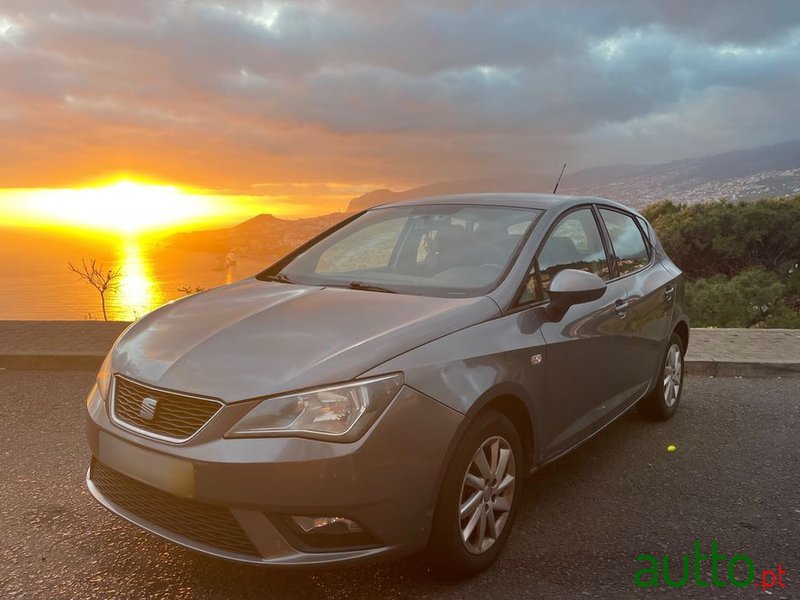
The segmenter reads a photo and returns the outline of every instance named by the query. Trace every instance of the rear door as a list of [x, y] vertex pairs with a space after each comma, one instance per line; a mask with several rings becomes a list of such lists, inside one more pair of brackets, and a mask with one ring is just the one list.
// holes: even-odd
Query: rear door
[[614, 208], [599, 206], [599, 213], [608, 238], [614, 264], [614, 281], [623, 285], [627, 293], [627, 307], [625, 319], [625, 335], [627, 339], [621, 353], [619, 366], [620, 376], [631, 384], [631, 401], [644, 394], [658, 372], [665, 348], [674, 297], [670, 274], [655, 260], [640, 219], [630, 213]]

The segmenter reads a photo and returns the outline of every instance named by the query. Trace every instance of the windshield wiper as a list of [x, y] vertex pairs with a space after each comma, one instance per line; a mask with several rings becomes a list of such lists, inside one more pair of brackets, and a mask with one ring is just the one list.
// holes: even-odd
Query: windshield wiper
[[266, 279], [270, 281], [274, 281], [291, 284], [294, 283], [290, 278], [283, 273], [280, 272], [274, 275], [268, 275], [264, 277]]
[[368, 284], [358, 281], [353, 281], [349, 283], [349, 287], [355, 290], [370, 291], [388, 293], [397, 293], [396, 291], [391, 289], [375, 285]]

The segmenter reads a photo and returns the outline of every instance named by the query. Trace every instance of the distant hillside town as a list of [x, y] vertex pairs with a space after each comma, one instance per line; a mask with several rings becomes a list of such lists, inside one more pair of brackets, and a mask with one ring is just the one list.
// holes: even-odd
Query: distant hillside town
[[[725, 198], [735, 201], [748, 201], [766, 197], [788, 197], [800, 195], [800, 140], [777, 145], [649, 166], [611, 166], [566, 173], [558, 193], [607, 197], [640, 208], [665, 199], [678, 203], [692, 204]], [[225, 256], [251, 257], [267, 262], [275, 260], [350, 214], [379, 204], [426, 196], [460, 193], [493, 192], [551, 192], [553, 182], [541, 177], [523, 175], [518, 177], [488, 178], [437, 183], [402, 191], [375, 190], [350, 200], [345, 212], [293, 220], [282, 219], [268, 214], [260, 215], [231, 228], [206, 231], [176, 233], [167, 242], [179, 249], [213, 252]]]

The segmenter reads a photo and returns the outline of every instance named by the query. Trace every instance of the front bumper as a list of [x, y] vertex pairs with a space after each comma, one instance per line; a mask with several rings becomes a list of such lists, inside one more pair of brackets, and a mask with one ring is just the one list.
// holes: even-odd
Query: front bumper
[[[155, 534], [192, 549], [223, 558], [250, 563], [291, 566], [352, 562], [376, 557], [407, 555], [423, 547], [427, 541], [437, 493], [450, 443], [464, 416], [406, 385], [363, 438], [347, 444], [295, 438], [224, 439], [223, 434], [255, 404], [249, 401], [225, 406], [199, 434], [184, 444], [172, 444], [135, 433], [110, 422], [106, 404], [94, 388], [88, 400], [87, 434], [94, 461], [87, 475], [87, 488], [99, 502], [114, 513]], [[369, 534], [354, 544], [340, 544], [323, 548], [305, 540], [301, 532], [290, 528], [290, 515], [346, 517], [355, 521]], [[192, 485], [178, 485], [158, 472], [161, 462], [190, 475]], [[147, 459], [145, 468], [119, 458], [124, 454]], [[229, 543], [231, 535], [245, 537]]]

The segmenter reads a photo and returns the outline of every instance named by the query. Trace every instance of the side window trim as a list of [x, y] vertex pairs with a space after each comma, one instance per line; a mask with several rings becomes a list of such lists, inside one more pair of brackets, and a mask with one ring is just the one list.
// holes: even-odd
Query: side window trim
[[644, 218], [639, 215], [634, 215], [635, 221], [639, 227], [642, 232], [648, 247], [648, 253], [652, 245], [652, 241], [649, 228], [647, 222]]
[[593, 215], [601, 237], [605, 252], [609, 274], [609, 281], [612, 281], [618, 277], [618, 269], [616, 256], [614, 252], [610, 237], [601, 215], [597, 203], [591, 205]]
[[533, 263], [535, 271], [536, 285], [536, 296], [533, 302], [544, 302], [549, 301], [544, 298], [543, 291], [543, 284], [540, 270], [539, 265], [538, 257], [538, 253], [534, 258]]
[[[637, 273], [649, 267], [653, 264], [654, 255], [651, 247], [650, 238], [643, 232], [637, 215], [613, 206], [603, 205], [594, 205], [600, 222], [602, 234], [605, 240], [607, 235], [610, 253], [609, 256], [614, 264], [614, 277], [608, 281], [615, 281]], [[639, 231], [647, 253], [648, 258], [648, 262], [641, 267], [624, 275], [620, 275], [617, 266], [617, 257], [609, 234], [604, 221], [600, 213], [600, 209], [618, 213], [628, 217], [632, 220]]]
[[642, 217], [634, 214], [636, 223], [639, 227], [644, 239], [649, 261], [647, 267], [654, 260], [654, 251], [655, 250], [649, 223]]

